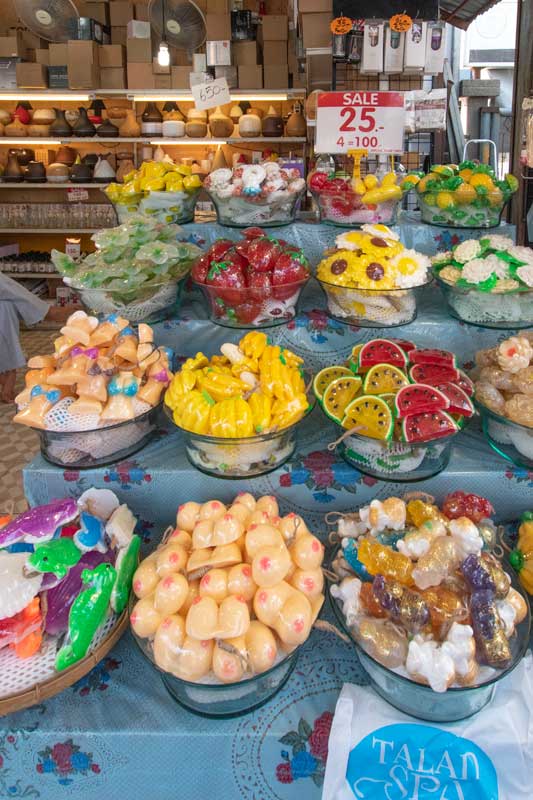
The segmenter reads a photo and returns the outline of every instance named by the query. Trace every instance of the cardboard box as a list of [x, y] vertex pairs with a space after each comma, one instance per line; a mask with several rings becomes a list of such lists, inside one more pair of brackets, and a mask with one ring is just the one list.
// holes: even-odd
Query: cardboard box
[[405, 34], [394, 31], [386, 23], [384, 37], [385, 41], [384, 62], [384, 72], [388, 74], [397, 74], [402, 72], [403, 68], [405, 40]]
[[149, 21], [149, 5], [146, 3], [135, 3], [135, 19], [141, 21]]
[[263, 41], [271, 41], [288, 40], [288, 17], [285, 15], [264, 15], [262, 19], [261, 36]]
[[31, 52], [34, 54], [34, 62], [41, 64], [48, 66], [49, 64], [49, 49], [40, 48]]
[[172, 88], [171, 75], [169, 74], [164, 75], [160, 74], [155, 74], [154, 77], [155, 89], [164, 90], [168, 90]]
[[68, 47], [67, 43], [49, 43], [49, 66], [65, 66], [68, 61]]
[[37, 63], [25, 63], [21, 62], [16, 65], [16, 79], [18, 88], [33, 89], [37, 89], [48, 88], [48, 71], [45, 65]]
[[17, 32], [15, 35], [9, 36], [4, 36], [0, 37], [0, 58], [9, 58], [20, 57], [25, 58], [26, 56], [27, 47], [24, 42], [21, 33]]
[[442, 73], [443, 69], [446, 45], [446, 41], [445, 24], [431, 22], [427, 25], [426, 48], [425, 63], [424, 72], [429, 75], [433, 75]]
[[211, 72], [201, 71], [191, 71], [189, 74], [189, 83], [190, 87], [204, 83], [208, 82], [214, 78]]
[[412, 26], [405, 34], [404, 65], [404, 70], [411, 72], [423, 72], [425, 64], [426, 41], [427, 35], [427, 23], [419, 19], [415, 19]]
[[169, 46], [170, 58], [170, 64], [174, 66], [189, 66], [191, 69], [191, 63], [189, 54], [184, 50]]
[[238, 68], [238, 85], [240, 89], [259, 89], [263, 87], [263, 69], [262, 65], [240, 65]]
[[127, 40], [127, 26], [122, 26], [118, 27], [111, 27], [111, 44], [119, 44], [125, 47]]
[[17, 89], [16, 74], [16, 66], [18, 62], [18, 59], [8, 59], [2, 58], [0, 61], [0, 89]]
[[112, 27], [117, 26], [127, 26], [130, 20], [133, 19], [134, 13], [134, 6], [127, 0], [115, 0], [110, 3], [110, 23]]
[[300, 20], [302, 35], [304, 49], [321, 48], [331, 46], [331, 37], [330, 24], [332, 16], [330, 11], [329, 13], [306, 13], [301, 15]]
[[66, 65], [56, 65], [48, 67], [49, 89], [64, 89], [69, 87], [68, 78], [68, 69]]
[[330, 13], [330, 20], [333, 16], [332, 12], [333, 10], [332, 0], [298, 0], [298, 10], [301, 14], [308, 13]]
[[100, 71], [98, 65], [93, 63], [88, 63], [87, 61], [77, 60], [78, 61], [69, 62], [67, 70], [68, 72], [68, 83], [70, 89], [95, 89], [99, 88], [100, 78]]
[[102, 25], [108, 26], [110, 22], [109, 6], [108, 2], [101, 2], [97, 0], [88, 0], [85, 4], [86, 12], [87, 16], [97, 21]]
[[123, 67], [126, 59], [125, 53], [125, 49], [122, 45], [114, 44], [109, 45], [101, 45], [99, 51], [99, 62], [101, 68], [114, 68]]
[[243, 0], [243, 10], [248, 10], [255, 14], [259, 14], [260, 8], [260, 0]]
[[176, 89], [190, 89], [189, 77], [190, 73], [190, 68], [182, 66], [173, 66], [171, 69], [171, 88]]
[[148, 63], [139, 63], [127, 62], [127, 79], [128, 89], [140, 89], [142, 90], [155, 89], [155, 77], [152, 72], [152, 66], [151, 61]]
[[100, 81], [101, 85], [100, 88], [105, 89], [127, 89], [126, 76], [126, 71], [124, 66], [112, 67], [100, 68]]
[[289, 11], [289, 5], [288, 0], [266, 0], [265, 4], [266, 14], [269, 15], [288, 15]]
[[383, 72], [384, 60], [384, 23], [376, 20], [367, 20], [364, 25], [362, 55], [360, 68], [360, 72], [364, 74], [375, 74]]
[[288, 87], [288, 66], [286, 65], [264, 65], [263, 70], [263, 81], [265, 89], [284, 89]]
[[229, 0], [206, 0], [206, 6], [208, 14], [229, 14], [230, 10], [230, 4]]
[[[253, 66], [260, 63], [258, 44], [254, 41], [241, 41], [232, 43], [232, 49], [233, 63], [238, 66], [244, 66], [249, 65]], [[284, 62], [276, 62], [280, 64]]]
[[279, 65], [288, 63], [287, 41], [264, 41], [262, 49], [263, 53], [263, 62], [266, 66], [268, 64]]
[[141, 38], [128, 38], [126, 47], [127, 51], [127, 61], [134, 63], [147, 63], [152, 64], [152, 46], [151, 39]]
[[129, 38], [136, 38], [151, 39], [151, 27], [149, 22], [147, 21], [129, 20], [127, 27], [127, 34]]
[[231, 18], [229, 14], [207, 14], [206, 17], [207, 41], [214, 41], [231, 40]]
[[99, 66], [99, 46], [96, 42], [90, 41], [69, 40], [67, 44], [67, 63], [70, 68], [71, 65], [83, 64]]
[[233, 89], [238, 88], [238, 74], [236, 66], [215, 66], [215, 79], [220, 78], [225, 78], [227, 81], [229, 89]]
[[152, 71], [154, 75], [170, 75], [171, 71], [171, 65], [163, 66], [159, 64], [157, 57], [152, 58]]
[[206, 41], [206, 48], [207, 66], [227, 66], [231, 65], [231, 44], [229, 40], [222, 41]]

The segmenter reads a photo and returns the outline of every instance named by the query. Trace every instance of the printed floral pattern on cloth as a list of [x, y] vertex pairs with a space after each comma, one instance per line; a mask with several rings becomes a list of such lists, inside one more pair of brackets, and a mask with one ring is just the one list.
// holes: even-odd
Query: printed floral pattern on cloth
[[104, 691], [108, 689], [111, 681], [111, 673], [122, 667], [122, 661], [108, 656], [98, 663], [92, 670], [73, 685], [73, 691], [83, 697], [88, 695], [92, 692], [100, 691]]
[[130, 489], [135, 485], [141, 486], [144, 482], [150, 483], [152, 479], [150, 474], [135, 460], [119, 462], [104, 471], [104, 483], [115, 483], [119, 484], [120, 488], [126, 490]]
[[288, 465], [284, 467], [285, 472], [279, 478], [280, 486], [285, 488], [301, 485], [306, 487], [312, 494], [315, 501], [321, 503], [329, 503], [335, 499], [333, 492], [338, 492], [344, 490], [353, 494], [357, 493], [357, 484], [362, 483], [367, 486], [373, 486], [378, 480], [365, 476], [342, 460], [338, 460], [334, 454], [325, 450], [316, 450], [303, 457], [297, 457]]
[[289, 784], [299, 779], [311, 778], [316, 786], [321, 787], [323, 783], [328, 752], [328, 742], [333, 716], [332, 712], [326, 711], [316, 719], [312, 728], [306, 720], [301, 718], [299, 722], [297, 731], [290, 731], [279, 740], [281, 744], [286, 745], [291, 751], [285, 749], [281, 751], [282, 762], [276, 766], [276, 778], [280, 783]]
[[328, 334], [335, 334], [341, 336], [357, 332], [359, 328], [355, 326], [348, 326], [329, 317], [324, 310], [318, 309], [312, 309], [312, 310], [304, 312], [288, 322], [287, 327], [290, 330], [302, 329], [307, 331], [312, 342], [316, 344], [323, 344], [328, 341]]
[[86, 776], [92, 773], [99, 774], [101, 770], [100, 766], [94, 762], [92, 753], [82, 751], [80, 747], [74, 743], [71, 738], [64, 742], [59, 742], [50, 747], [46, 748], [38, 753], [39, 758], [36, 767], [38, 774], [51, 774], [57, 777], [59, 784], [66, 786], [72, 784], [76, 776], [81, 775]]

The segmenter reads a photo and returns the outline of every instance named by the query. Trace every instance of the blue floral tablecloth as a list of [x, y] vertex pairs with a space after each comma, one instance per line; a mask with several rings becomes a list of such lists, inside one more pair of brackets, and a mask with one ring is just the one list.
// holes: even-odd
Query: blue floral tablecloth
[[[84, 680], [41, 706], [4, 718], [0, 723], [0, 797], [100, 800], [205, 800], [210, 796], [233, 800], [318, 800], [321, 793], [329, 730], [337, 696], [343, 681], [367, 682], [352, 648], [329, 633], [314, 632], [302, 653], [295, 671], [281, 692], [260, 710], [235, 720], [213, 721], [190, 715], [171, 700], [156, 673], [140, 653], [128, 634]], [[195, 472], [184, 458], [180, 433], [163, 428], [158, 439], [128, 461], [99, 470], [81, 472], [57, 469], [38, 457], [24, 471], [26, 495], [32, 506], [62, 495], [76, 496], [90, 485], [112, 488], [138, 515], [145, 549], [155, 547], [165, 526], [173, 522], [177, 505], [186, 499], [231, 498], [241, 489], [278, 495], [283, 512], [293, 509], [303, 514], [317, 533], [326, 538], [325, 511], [351, 510], [373, 498], [404, 491], [402, 484], [383, 483], [357, 472], [324, 447], [336, 437], [335, 427], [316, 409], [301, 427], [297, 453], [290, 462], [267, 476], [241, 481], [224, 481]], [[509, 466], [491, 451], [474, 423], [457, 437], [450, 464], [444, 473], [408, 488], [425, 489], [441, 499], [447, 491], [460, 488], [488, 496], [501, 519], [514, 517], [531, 505], [533, 474]], [[286, 326], [269, 331], [274, 340], [300, 353], [312, 369], [344, 359], [356, 342], [373, 338], [373, 331], [353, 328], [328, 319], [319, 291], [312, 283], [306, 288], [299, 317]], [[440, 292], [431, 286], [422, 293], [417, 321], [391, 333], [416, 340], [420, 345], [446, 347], [455, 351], [468, 368], [476, 350], [504, 339], [507, 333], [466, 326], [447, 317]], [[239, 340], [240, 332], [214, 327], [206, 320], [201, 299], [193, 294], [186, 297], [180, 319], [156, 325], [156, 343], [170, 345], [182, 359], [200, 350], [213, 354], [222, 342]], [[448, 248], [459, 232], [402, 222], [399, 227], [404, 243], [429, 253]], [[301, 243], [314, 262], [338, 232], [334, 228], [299, 224], [282, 230], [284, 238]], [[237, 238], [238, 232], [211, 226], [186, 226], [193, 237], [209, 241], [222, 233]]]

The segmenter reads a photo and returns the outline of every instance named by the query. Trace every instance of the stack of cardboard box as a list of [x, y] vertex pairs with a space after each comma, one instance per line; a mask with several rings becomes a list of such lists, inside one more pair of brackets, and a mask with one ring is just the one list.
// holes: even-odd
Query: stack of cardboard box
[[102, 45], [99, 52], [100, 68], [100, 88], [105, 89], [125, 89], [127, 85], [125, 63], [126, 56], [124, 46], [120, 44], [112, 44], [108, 45]]
[[262, 23], [258, 32], [263, 54], [263, 84], [265, 89], [280, 89], [288, 87], [288, 16], [284, 14], [269, 14], [262, 17]]
[[127, 88], [148, 90], [155, 89], [155, 76], [152, 69], [153, 59], [151, 32], [150, 22], [131, 20], [127, 26], [126, 50], [127, 56]]

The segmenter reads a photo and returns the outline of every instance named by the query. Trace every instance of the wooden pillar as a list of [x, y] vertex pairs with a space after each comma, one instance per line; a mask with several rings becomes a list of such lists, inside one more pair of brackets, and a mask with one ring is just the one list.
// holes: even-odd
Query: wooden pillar
[[[529, 96], [533, 88], [532, 72], [533, 68], [533, 3], [529, 0], [518, 0], [513, 97], [513, 121], [511, 137], [511, 172], [518, 177], [525, 169], [520, 162], [520, 157], [522, 146], [522, 102], [524, 98]], [[517, 225], [517, 241], [522, 244], [525, 240], [525, 219], [527, 211], [526, 202], [527, 184], [519, 178], [520, 182], [520, 189], [512, 204], [511, 217], [512, 222]]]

